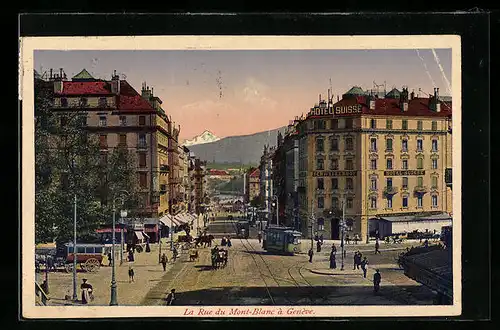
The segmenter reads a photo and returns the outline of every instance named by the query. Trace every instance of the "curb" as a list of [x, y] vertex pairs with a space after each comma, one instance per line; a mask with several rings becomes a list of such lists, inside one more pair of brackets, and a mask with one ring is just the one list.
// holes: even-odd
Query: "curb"
[[[350, 272], [342, 273], [329, 273], [324, 271], [320, 271], [311, 269], [306, 269], [312, 273], [322, 275], [336, 276], [337, 275], [360, 275], [362, 278], [362, 271], [360, 274], [356, 273], [348, 273]], [[342, 272], [341, 270], [338, 271]]]

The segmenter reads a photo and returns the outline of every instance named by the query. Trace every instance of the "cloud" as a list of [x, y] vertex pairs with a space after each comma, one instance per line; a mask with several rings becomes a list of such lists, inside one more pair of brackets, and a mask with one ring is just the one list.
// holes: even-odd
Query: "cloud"
[[270, 107], [272, 108], [276, 106], [277, 102], [271, 98], [267, 97], [267, 92], [270, 88], [265, 84], [252, 77], [248, 77], [246, 81], [244, 86], [242, 90], [243, 101], [250, 104]]
[[181, 109], [187, 110], [191, 110], [189, 111], [196, 110], [199, 114], [199, 112], [208, 113], [214, 113], [214, 110], [218, 111], [222, 111], [232, 109], [231, 105], [225, 102], [215, 101], [207, 99], [208, 100], [202, 100], [187, 104], [183, 105]]

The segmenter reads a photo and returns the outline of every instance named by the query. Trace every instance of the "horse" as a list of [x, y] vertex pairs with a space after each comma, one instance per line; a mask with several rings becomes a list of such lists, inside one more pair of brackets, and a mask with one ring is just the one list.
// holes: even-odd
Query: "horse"
[[202, 235], [204, 236], [197, 237], [195, 241], [195, 247], [196, 247], [201, 244], [203, 244], [203, 247], [211, 247], [212, 243], [213, 239], [214, 241], [214, 236], [212, 235]]
[[199, 258], [198, 250], [193, 250], [195, 251], [191, 251], [189, 256], [189, 260], [192, 261], [198, 260]]

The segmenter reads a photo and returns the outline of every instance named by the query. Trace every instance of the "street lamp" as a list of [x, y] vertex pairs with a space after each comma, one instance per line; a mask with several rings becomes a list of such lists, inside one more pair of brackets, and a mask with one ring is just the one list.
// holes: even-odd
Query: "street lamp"
[[342, 206], [342, 212], [341, 231], [341, 270], [344, 270], [344, 241], [345, 223], [345, 209], [346, 205], [345, 201], [343, 201]]
[[279, 225], [279, 205], [278, 196], [276, 195], [273, 196], [273, 201], [275, 201], [275, 203], [273, 203], [273, 206], [276, 206], [276, 219], [278, 227]]
[[121, 240], [120, 258], [120, 265], [124, 264], [123, 263], [123, 259], [124, 243], [124, 218], [127, 217], [127, 211], [125, 210], [121, 210], [120, 215], [120, 223], [121, 233], [120, 231], [121, 236]]
[[[113, 230], [112, 237], [112, 272], [111, 293], [110, 306], [116, 306], [118, 305], [117, 298], [117, 285], [115, 273], [115, 243], [116, 239], [115, 235], [116, 225], [116, 219], [115, 221], [116, 215], [116, 199], [121, 199], [123, 204], [123, 199], [118, 197], [115, 197], [115, 195], [113, 195], [113, 217], [112, 230]], [[127, 191], [124, 190], [120, 192], [127, 194], [128, 195]]]

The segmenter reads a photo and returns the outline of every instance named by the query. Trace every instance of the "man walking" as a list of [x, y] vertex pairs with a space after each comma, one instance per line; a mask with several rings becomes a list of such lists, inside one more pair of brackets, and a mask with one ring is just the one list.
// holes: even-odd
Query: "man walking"
[[321, 252], [321, 247], [322, 243], [319, 239], [317, 242], [317, 251], [318, 253]]
[[108, 254], [108, 260], [109, 262], [108, 266], [112, 266], [112, 254], [110, 251]]
[[175, 299], [175, 289], [171, 289], [171, 292], [167, 295], [166, 300], [166, 304], [169, 305], [173, 305], [173, 303]]
[[361, 262], [360, 261], [362, 272], [363, 270], [363, 277], [366, 278], [367, 270], [366, 266], [367, 268], [368, 261], [366, 257], [365, 256]]
[[377, 294], [379, 290], [380, 286], [381, 278], [381, 274], [379, 273], [379, 269], [376, 269], [376, 273], [373, 275], [374, 293], [375, 294]]
[[312, 263], [313, 255], [313, 250], [314, 249], [310, 248], [308, 253], [309, 257], [309, 262]]
[[354, 271], [357, 267], [358, 263], [358, 251], [356, 251], [353, 256], [353, 269]]
[[375, 254], [379, 253], [377, 254], [380, 254], [381, 253], [379, 249], [380, 245], [379, 244], [379, 240], [377, 237], [375, 244]]
[[161, 257], [161, 261], [163, 268], [164, 271], [166, 271], [166, 266], [168, 262], [168, 259], [165, 253], [163, 253]]
[[134, 279], [134, 270], [130, 264], [129, 267], [128, 271], [129, 279], [129, 283], [134, 282], [135, 282]]

